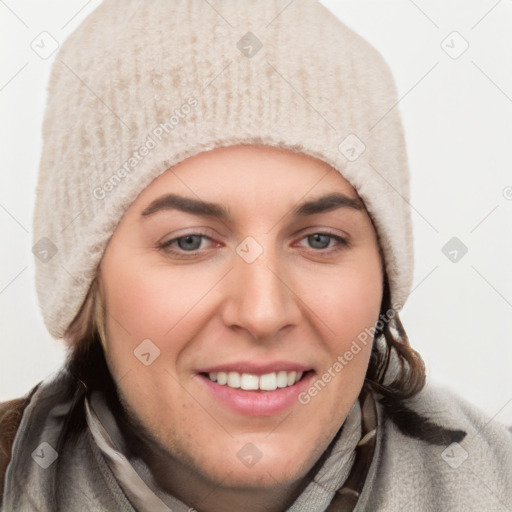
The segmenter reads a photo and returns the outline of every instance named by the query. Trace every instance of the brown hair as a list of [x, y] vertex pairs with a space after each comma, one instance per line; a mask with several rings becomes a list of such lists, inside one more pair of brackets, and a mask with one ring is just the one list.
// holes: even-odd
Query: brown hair
[[[447, 429], [433, 422], [416, 412], [408, 406], [408, 401], [420, 392], [425, 386], [425, 366], [420, 354], [411, 347], [397, 310], [391, 303], [389, 285], [384, 276], [383, 296], [378, 324], [373, 337], [372, 351], [363, 387], [374, 394], [383, 407], [384, 412], [405, 435], [426, 441], [432, 444], [444, 445], [461, 441], [466, 435], [464, 431]], [[92, 384], [91, 379], [98, 385], [102, 382], [99, 376], [102, 370], [108, 374], [108, 382], [112, 383], [111, 377], [108, 371], [101, 346], [105, 341], [105, 332], [104, 328], [105, 310], [98, 281], [95, 279], [79, 312], [66, 332], [65, 338], [69, 345], [68, 365], [89, 388]], [[87, 369], [94, 369], [94, 377]], [[93, 362], [92, 358], [99, 359]]]

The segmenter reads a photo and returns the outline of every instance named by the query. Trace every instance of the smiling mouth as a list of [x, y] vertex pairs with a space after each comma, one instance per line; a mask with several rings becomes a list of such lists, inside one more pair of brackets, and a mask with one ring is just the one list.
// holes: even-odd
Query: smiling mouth
[[313, 369], [304, 372], [300, 371], [287, 371], [271, 372], [263, 375], [259, 375], [248, 373], [242, 373], [234, 371], [224, 372], [201, 372], [200, 375], [221, 386], [229, 387], [229, 388], [262, 393], [274, 391], [294, 386], [305, 378], [308, 374], [313, 373]]

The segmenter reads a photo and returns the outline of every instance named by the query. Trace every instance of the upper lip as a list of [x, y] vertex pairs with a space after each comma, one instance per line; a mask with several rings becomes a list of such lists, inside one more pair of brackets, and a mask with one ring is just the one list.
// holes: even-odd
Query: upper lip
[[252, 361], [241, 361], [216, 365], [198, 370], [198, 373], [225, 372], [227, 373], [231, 371], [241, 373], [241, 374], [246, 373], [257, 375], [262, 375], [282, 371], [288, 371], [305, 372], [313, 369], [309, 366], [294, 362], [281, 360], [263, 363], [260, 363]]

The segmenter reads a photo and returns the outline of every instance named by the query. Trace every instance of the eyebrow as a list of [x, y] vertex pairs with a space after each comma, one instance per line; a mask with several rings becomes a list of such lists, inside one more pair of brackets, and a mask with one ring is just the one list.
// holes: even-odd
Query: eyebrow
[[[177, 210], [195, 215], [212, 217], [227, 221], [230, 220], [231, 216], [228, 209], [219, 204], [174, 194], [170, 194], [159, 197], [152, 202], [142, 212], [142, 217], [148, 217], [162, 211], [173, 210]], [[295, 217], [302, 217], [335, 210], [341, 208], [347, 208], [363, 212], [364, 208], [362, 201], [358, 198], [354, 198], [338, 193], [332, 193], [313, 200], [304, 202], [295, 207], [292, 212]]]

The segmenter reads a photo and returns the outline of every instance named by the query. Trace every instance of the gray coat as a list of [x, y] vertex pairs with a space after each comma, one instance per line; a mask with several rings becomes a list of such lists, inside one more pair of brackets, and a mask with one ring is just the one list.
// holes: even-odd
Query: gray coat
[[[512, 508], [512, 434], [505, 426], [488, 418], [473, 406], [445, 389], [428, 385], [412, 402], [414, 409], [446, 427], [465, 430], [467, 434], [463, 441], [446, 447], [434, 445], [405, 436], [383, 415], [381, 405], [377, 404], [379, 422], [375, 455], [355, 512], [461, 511], [510, 512]], [[67, 434], [71, 409], [86, 415], [84, 395], [64, 370], [42, 382], [34, 394], [24, 414], [14, 442], [12, 460], [7, 469], [2, 512], [53, 512], [57, 511], [88, 512], [103, 511], [114, 512], [142, 510], [127, 497], [134, 494], [120, 483], [101, 446], [87, 425], [72, 436]], [[341, 466], [349, 464], [350, 457], [341, 457], [329, 456], [315, 479], [288, 510], [295, 512], [324, 512], [334, 495], [337, 486], [347, 477]], [[155, 503], [163, 496], [142, 483], [139, 491], [145, 493], [145, 503]], [[171, 496], [172, 506], [167, 507], [174, 512], [188, 512], [191, 508]], [[342, 447], [353, 441], [349, 429], [338, 441]], [[359, 412], [354, 407], [347, 420], [351, 422]], [[113, 454], [122, 459], [122, 454]], [[147, 510], [156, 510], [148, 505]]]

